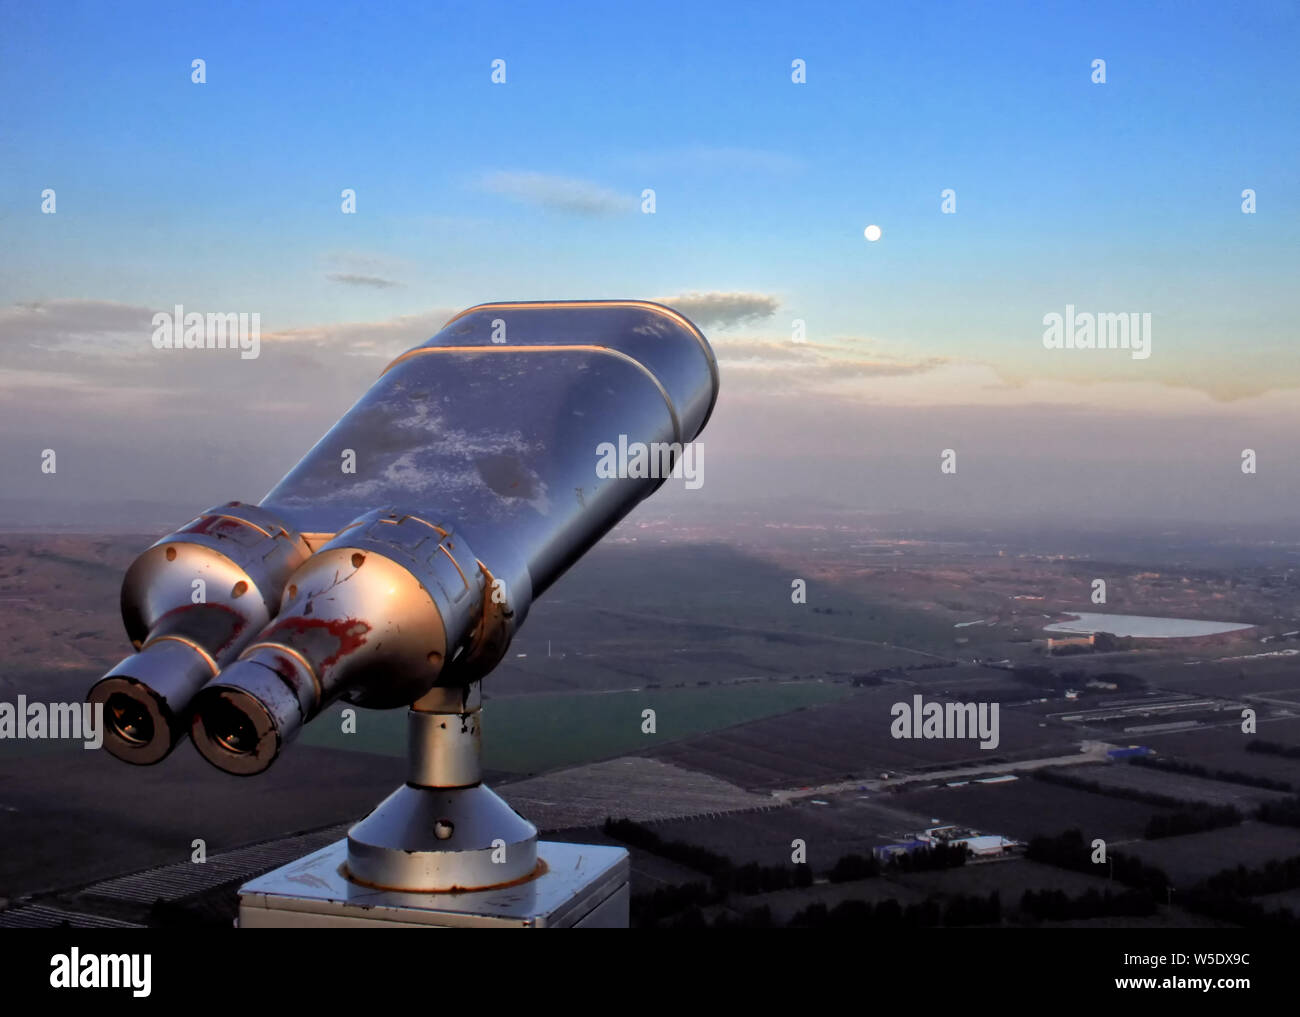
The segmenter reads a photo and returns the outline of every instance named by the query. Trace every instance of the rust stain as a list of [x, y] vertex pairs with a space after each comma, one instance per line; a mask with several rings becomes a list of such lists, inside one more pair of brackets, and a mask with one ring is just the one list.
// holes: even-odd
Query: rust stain
[[246, 529], [246, 525], [241, 521], [228, 516], [214, 515], [202, 517], [178, 532], [208, 535], [219, 537], [229, 537]]
[[354, 618], [333, 619], [296, 616], [280, 620], [268, 636], [283, 639], [286, 644], [302, 652], [310, 659], [319, 659], [319, 669], [327, 669], [342, 658], [355, 652], [366, 643], [371, 627], [367, 622]]
[[494, 453], [480, 456], [474, 464], [481, 479], [493, 492], [507, 498], [519, 498], [530, 500], [538, 496], [536, 480], [532, 472], [518, 456], [507, 453]]
[[[479, 892], [490, 890], [501, 890], [523, 885], [544, 875], [550, 870], [545, 860], [539, 857], [536, 866], [528, 873], [516, 879], [502, 883], [468, 887], [462, 886], [454, 886], [443, 889], [434, 889], [391, 887], [362, 880], [348, 869], [346, 863], [342, 864], [338, 871], [345, 879], [355, 884], [375, 889], [398, 892], [438, 894], [457, 894]], [[407, 850], [408, 854], [422, 853]]]
[[300, 694], [305, 690], [311, 692], [314, 697], [316, 692], [314, 683], [309, 676], [304, 676], [302, 664], [287, 655], [272, 653], [271, 658], [272, 668], [282, 681], [296, 694]]

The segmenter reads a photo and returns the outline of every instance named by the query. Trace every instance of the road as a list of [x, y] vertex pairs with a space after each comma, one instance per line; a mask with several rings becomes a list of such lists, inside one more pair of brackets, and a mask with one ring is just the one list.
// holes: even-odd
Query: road
[[1116, 747], [1110, 743], [1084, 741], [1079, 753], [1067, 756], [1049, 757], [992, 765], [971, 766], [912, 775], [906, 774], [887, 779], [842, 781], [813, 787], [772, 791], [773, 798], [783, 803], [824, 795], [831, 795], [863, 789], [870, 791], [890, 790], [912, 783], [943, 783], [983, 776], [996, 775], [1054, 767], [1107, 761], [1107, 751]]

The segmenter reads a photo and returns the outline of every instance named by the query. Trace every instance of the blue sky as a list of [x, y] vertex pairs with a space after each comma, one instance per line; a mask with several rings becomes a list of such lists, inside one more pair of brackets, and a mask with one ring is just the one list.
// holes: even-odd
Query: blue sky
[[[555, 4], [222, 4], [188, 11], [166, 3], [8, 5], [0, 37], [0, 307], [60, 300], [261, 312], [265, 333], [412, 319], [493, 299], [749, 294], [767, 312], [704, 325], [718, 341], [781, 342], [799, 317], [825, 357], [903, 365], [974, 363], [1023, 393], [1024, 406], [1068, 397], [1024, 388], [1031, 382], [1132, 383], [1233, 402], [1300, 385], [1295, 324], [1300, 174], [1300, 9], [1294, 1], [1239, 4]], [[1157, 327], [1154, 357], [1044, 355], [1041, 318], [1071, 302], [1085, 309], [1152, 312]], [[963, 384], [936, 378], [924, 399], [947, 406], [965, 399]], [[58, 214], [40, 214], [40, 191], [56, 188]], [[357, 215], [339, 213], [342, 188], [356, 189]], [[1241, 190], [1257, 190], [1258, 214], [1241, 214]], [[507, 84], [491, 84], [491, 60], [506, 59]], [[957, 214], [940, 214], [942, 189], [956, 190]], [[637, 208], [645, 187], [657, 191], [656, 215]], [[791, 83], [792, 59], [807, 61], [807, 84]], [[190, 83], [192, 59], [206, 60], [206, 84]], [[1093, 59], [1106, 60], [1106, 84], [1090, 81]], [[862, 239], [868, 222], [884, 229], [877, 244]]]

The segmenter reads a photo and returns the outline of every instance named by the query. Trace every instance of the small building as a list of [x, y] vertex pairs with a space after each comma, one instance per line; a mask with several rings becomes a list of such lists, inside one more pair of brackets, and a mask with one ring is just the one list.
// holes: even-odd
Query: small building
[[1016, 845], [1016, 842], [1008, 840], [998, 835], [979, 835], [952, 842], [965, 845], [973, 857], [994, 857], [1004, 854], [1007, 850]]
[[1047, 637], [1047, 651], [1049, 655], [1058, 652], [1063, 649], [1070, 648], [1079, 649], [1085, 647], [1094, 648], [1096, 639], [1095, 633], [1090, 634], [1060, 637]]
[[922, 843], [932, 847], [942, 844], [950, 846], [964, 846], [972, 857], [982, 858], [999, 856], [1019, 846], [1019, 842], [994, 834], [984, 834], [973, 829], [952, 825], [929, 828], [917, 837]]
[[896, 857], [930, 846], [926, 841], [914, 839], [898, 843], [877, 846], [872, 849], [874, 858], [881, 863], [886, 863]]

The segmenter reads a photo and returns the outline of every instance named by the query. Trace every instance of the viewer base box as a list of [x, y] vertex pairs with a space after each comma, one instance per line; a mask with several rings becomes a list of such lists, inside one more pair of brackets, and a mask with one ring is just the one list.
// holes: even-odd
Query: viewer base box
[[369, 888], [349, 882], [342, 874], [347, 852], [346, 840], [342, 840], [244, 884], [239, 891], [239, 927], [244, 928], [397, 927], [627, 928], [629, 923], [629, 854], [622, 848], [539, 841], [538, 854], [547, 871], [524, 883], [489, 890], [448, 893], [406, 893]]

